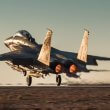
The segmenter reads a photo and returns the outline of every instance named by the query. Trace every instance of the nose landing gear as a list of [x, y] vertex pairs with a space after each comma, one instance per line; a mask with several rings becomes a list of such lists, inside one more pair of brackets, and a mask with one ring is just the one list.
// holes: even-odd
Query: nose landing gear
[[27, 74], [27, 72], [25, 71], [23, 71], [23, 75], [26, 76]]

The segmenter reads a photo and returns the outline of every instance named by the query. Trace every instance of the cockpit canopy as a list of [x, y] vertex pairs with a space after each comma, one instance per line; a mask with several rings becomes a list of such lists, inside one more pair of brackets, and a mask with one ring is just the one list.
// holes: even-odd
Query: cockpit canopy
[[13, 38], [18, 37], [18, 36], [23, 38], [26, 39], [27, 39], [32, 42], [35, 42], [35, 40], [28, 31], [24, 30], [21, 30], [17, 32], [13, 35]]
[[13, 51], [14, 50], [21, 46], [22, 45], [27, 46], [32, 48], [36, 48], [34, 47], [39, 46], [36, 42], [34, 38], [32, 37], [30, 33], [25, 30], [21, 30], [17, 32], [12, 36], [8, 38], [4, 41], [4, 44]]

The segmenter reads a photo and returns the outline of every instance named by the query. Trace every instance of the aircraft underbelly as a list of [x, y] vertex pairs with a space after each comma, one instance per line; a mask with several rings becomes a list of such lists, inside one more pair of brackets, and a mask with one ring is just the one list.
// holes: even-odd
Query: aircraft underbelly
[[18, 65], [33, 65], [34, 63], [33, 59], [26, 59], [21, 58], [13, 60], [12, 59], [13, 64]]

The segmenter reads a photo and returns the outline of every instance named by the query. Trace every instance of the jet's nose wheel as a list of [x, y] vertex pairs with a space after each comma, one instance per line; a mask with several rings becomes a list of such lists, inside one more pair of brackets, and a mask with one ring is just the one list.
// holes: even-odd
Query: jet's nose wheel
[[31, 76], [27, 76], [26, 79], [27, 85], [30, 86], [31, 86], [32, 81], [32, 77]]
[[56, 80], [57, 86], [60, 86], [61, 84], [61, 75], [56, 75]]

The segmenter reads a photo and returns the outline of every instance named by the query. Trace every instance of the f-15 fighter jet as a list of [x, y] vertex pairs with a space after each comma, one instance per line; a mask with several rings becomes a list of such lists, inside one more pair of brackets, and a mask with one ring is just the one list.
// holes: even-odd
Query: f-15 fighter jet
[[4, 43], [10, 50], [10, 52], [6, 53], [0, 55], [0, 61], [6, 61], [7, 64], [13, 69], [23, 73], [26, 77], [27, 85], [30, 86], [32, 82], [32, 77], [37, 77], [35, 78], [44, 77], [50, 73], [55, 74], [56, 76], [56, 82], [58, 86], [61, 84], [61, 73], [65, 73], [68, 77], [73, 77], [77, 78], [80, 77], [76, 74], [79, 72], [87, 72], [91, 71], [87, 69], [86, 66], [87, 65], [98, 65], [96, 61], [97, 60], [110, 60], [110, 58], [97, 56], [87, 55], [88, 45], [88, 41], [89, 31], [87, 30], [84, 31], [84, 34], [79, 51], [78, 52], [78, 53], [64, 51], [51, 47], [51, 42], [52, 34], [53, 34], [52, 30], [48, 29], [43, 44], [38, 44], [35, 40], [31, 35], [30, 33], [25, 30], [21, 30], [17, 32], [12, 36], [8, 38], [4, 41]]

